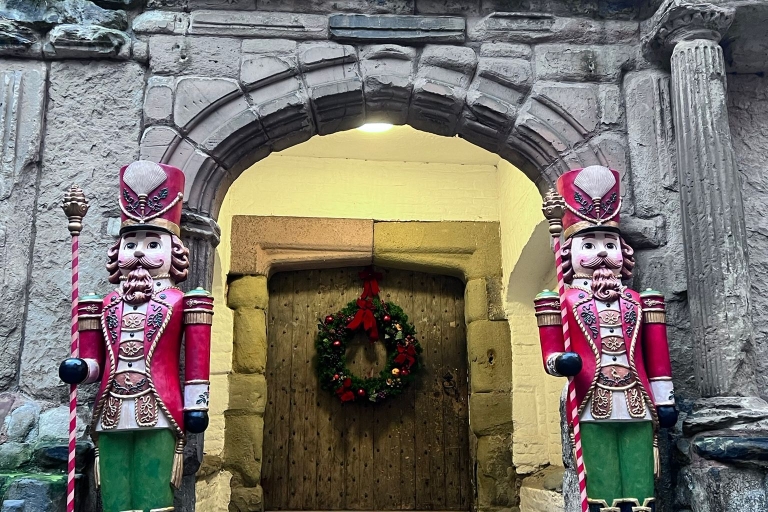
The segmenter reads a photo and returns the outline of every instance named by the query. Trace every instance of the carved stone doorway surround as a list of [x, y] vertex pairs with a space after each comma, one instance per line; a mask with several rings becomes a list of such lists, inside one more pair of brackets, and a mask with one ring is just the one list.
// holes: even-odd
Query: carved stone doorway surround
[[375, 222], [371, 220], [281, 217], [235, 216], [232, 222], [232, 251], [227, 304], [234, 312], [232, 372], [229, 376], [229, 405], [225, 413], [224, 451], [221, 461], [208, 461], [233, 474], [231, 482], [231, 502], [237, 510], [250, 510], [261, 505], [262, 491], [260, 484], [262, 447], [267, 385], [265, 375], [267, 348], [266, 310], [269, 302], [267, 282], [271, 274], [280, 271], [369, 265], [449, 275], [460, 278], [465, 284], [465, 312], [470, 381], [470, 429], [474, 437], [471, 453], [478, 468], [474, 481], [476, 505], [481, 509], [498, 505], [495, 481], [516, 478], [487, 456], [501, 444], [506, 446], [511, 462], [512, 406], [510, 385], [512, 368], [510, 330], [501, 305], [501, 254], [499, 224], [495, 222]]

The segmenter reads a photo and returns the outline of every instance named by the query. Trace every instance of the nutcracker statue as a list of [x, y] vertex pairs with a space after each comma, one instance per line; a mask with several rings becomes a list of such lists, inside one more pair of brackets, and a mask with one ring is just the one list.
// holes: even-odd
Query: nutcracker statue
[[[166, 165], [139, 160], [120, 169], [119, 205], [122, 215], [120, 238], [107, 252], [109, 280], [117, 288], [103, 298], [98, 296], [74, 297], [79, 335], [79, 355], [63, 361], [59, 369], [60, 378], [71, 385], [100, 382], [89, 431], [97, 447], [96, 480], [100, 488], [104, 512], [156, 512], [173, 510], [173, 487], [178, 488], [181, 482], [185, 430], [191, 433], [203, 433], [208, 423], [210, 342], [213, 299], [201, 288], [185, 294], [176, 286], [187, 278], [190, 253], [179, 238], [184, 182], [182, 170]], [[183, 337], [185, 346], [184, 383], [180, 382], [180, 352]]]
[[[547, 193], [543, 210], [550, 223], [550, 232], [554, 238], [560, 288], [559, 293], [544, 291], [535, 298], [535, 306], [545, 371], [550, 375], [569, 378], [566, 409], [575, 451], [581, 494], [582, 510], [609, 512], [655, 512], [654, 487], [658, 469], [657, 429], [673, 426], [677, 421], [665, 324], [665, 305], [662, 293], [650, 290], [639, 293], [622, 285], [622, 281], [631, 278], [634, 265], [633, 250], [623, 239], [619, 228], [620, 184], [618, 172], [598, 165], [566, 172], [557, 180], [557, 192]], [[560, 230], [565, 240], [560, 248]]]

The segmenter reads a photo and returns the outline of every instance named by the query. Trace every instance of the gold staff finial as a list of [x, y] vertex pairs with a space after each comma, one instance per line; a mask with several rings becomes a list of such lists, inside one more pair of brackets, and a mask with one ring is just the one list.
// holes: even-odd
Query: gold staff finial
[[559, 237], [562, 231], [562, 221], [565, 211], [565, 202], [562, 196], [556, 192], [552, 187], [545, 195], [542, 207], [542, 211], [549, 224], [549, 231], [552, 237]]
[[82, 229], [82, 222], [84, 217], [89, 209], [89, 205], [82, 189], [78, 185], [73, 185], [65, 192], [64, 199], [61, 206], [69, 221], [68, 228], [72, 237], [79, 236]]

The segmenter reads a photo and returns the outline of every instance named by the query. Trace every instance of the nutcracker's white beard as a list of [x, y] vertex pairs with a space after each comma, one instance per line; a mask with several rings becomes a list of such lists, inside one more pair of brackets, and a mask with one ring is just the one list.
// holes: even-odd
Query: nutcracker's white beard
[[146, 302], [151, 298], [153, 291], [153, 279], [149, 272], [142, 266], [138, 266], [130, 271], [126, 279], [122, 284], [123, 298], [126, 303], [135, 305]]
[[599, 300], [606, 302], [612, 302], [618, 299], [620, 295], [622, 285], [620, 280], [610, 268], [603, 267], [595, 269], [592, 275], [591, 287], [594, 297]]

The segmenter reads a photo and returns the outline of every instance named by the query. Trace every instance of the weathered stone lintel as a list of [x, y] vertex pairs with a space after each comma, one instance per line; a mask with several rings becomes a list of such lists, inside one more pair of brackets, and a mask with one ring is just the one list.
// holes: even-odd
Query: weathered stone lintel
[[330, 32], [332, 39], [363, 42], [375, 42], [382, 41], [408, 43], [463, 43], [465, 39], [465, 18], [440, 16], [441, 17], [402, 15], [374, 15], [352, 14], [334, 14], [329, 19]]
[[278, 270], [299, 270], [309, 268], [329, 268], [370, 265], [373, 257], [373, 220], [284, 217], [263, 217], [235, 216], [232, 221], [232, 239], [239, 241], [233, 247], [230, 272], [234, 274], [261, 275], [268, 276]]

